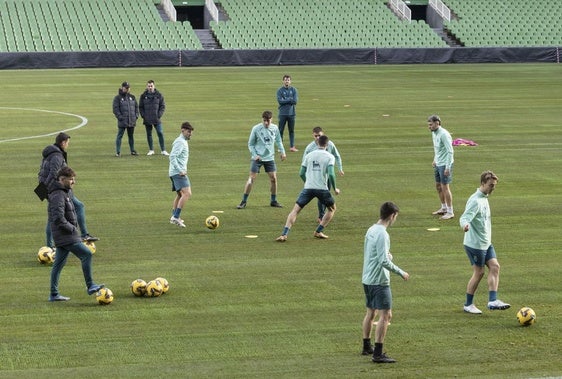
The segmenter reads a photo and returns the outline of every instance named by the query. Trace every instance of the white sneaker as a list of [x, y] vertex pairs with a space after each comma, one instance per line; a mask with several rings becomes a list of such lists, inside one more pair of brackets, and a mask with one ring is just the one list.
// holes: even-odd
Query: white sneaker
[[[174, 219], [176, 219], [172, 216], [170, 219], [170, 223], [173, 224], [175, 224]], [[179, 218], [179, 220], [183, 223], [185, 223], [184, 219]]]
[[446, 213], [446, 209], [442, 208], [441, 208], [437, 210], [433, 212], [432, 211], [432, 215], [444, 215]]
[[491, 310], [504, 310], [510, 308], [510, 304], [505, 303], [498, 299], [497, 300], [489, 302], [488, 303], [487, 307]]
[[444, 215], [439, 218], [442, 220], [446, 220], [454, 218], [454, 214], [452, 213], [445, 213]]
[[464, 306], [463, 308], [465, 313], [466, 312], [472, 314], [482, 314], [482, 311], [477, 308], [474, 304], [470, 304], [469, 306]]
[[147, 156], [151, 156], [155, 154], [156, 153], [152, 150], [149, 150], [147, 154]]
[[187, 226], [184, 224], [184, 220], [180, 219], [182, 218], [177, 218], [172, 216], [170, 219], [170, 223], [177, 225], [184, 228]]
[[164, 151], [161, 152], [161, 154], [165, 156], [169, 156], [169, 153], [168, 152], [164, 150]]

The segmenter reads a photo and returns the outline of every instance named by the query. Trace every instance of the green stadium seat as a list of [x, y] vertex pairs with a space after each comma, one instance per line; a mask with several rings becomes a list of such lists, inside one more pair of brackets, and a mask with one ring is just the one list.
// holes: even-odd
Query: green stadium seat
[[[552, 42], [556, 45], [562, 44], [562, 35], [560, 27], [562, 16], [562, 3], [548, 0], [536, 0], [532, 1], [522, 0], [499, 1], [477, 0], [466, 1], [462, 0], [446, 0], [445, 3], [459, 16], [459, 20], [454, 20], [446, 24], [448, 29], [467, 46], [545, 46]], [[475, 36], [470, 33], [474, 30], [482, 31], [480, 35]]]
[[[0, 51], [95, 51], [125, 48], [129, 50], [158, 49], [171, 46], [175, 49], [180, 46], [192, 49], [201, 49], [201, 43], [194, 35], [193, 30], [187, 22], [188, 27], [166, 29], [152, 0], [118, 1], [92, 0], [85, 1], [79, 0], [0, 0], [0, 27], [9, 38], [4, 38], [0, 43]], [[128, 35], [122, 37], [120, 31], [125, 25]], [[152, 34], [141, 38], [147, 30]], [[109, 35], [100, 38], [100, 31]], [[160, 28], [151, 28], [154, 24]], [[127, 20], [126, 24], [121, 20]]]
[[[408, 22], [400, 21], [388, 8], [385, 0], [273, 0], [222, 0], [221, 4], [231, 20], [226, 21], [212, 21], [208, 25], [223, 48], [258, 48], [379, 47], [443, 47], [447, 46], [423, 20]], [[0, 0], [0, 28], [3, 32], [0, 41], [0, 51], [94, 51], [128, 49], [133, 50], [183, 49], [197, 50], [203, 48], [189, 22], [163, 22], [152, 0], [118, 1], [96, 0]], [[541, 46], [562, 44], [562, 3], [549, 0], [515, 0], [505, 1], [473, 0], [445, 0], [445, 3], [461, 18], [444, 23], [446, 27], [467, 46]]]

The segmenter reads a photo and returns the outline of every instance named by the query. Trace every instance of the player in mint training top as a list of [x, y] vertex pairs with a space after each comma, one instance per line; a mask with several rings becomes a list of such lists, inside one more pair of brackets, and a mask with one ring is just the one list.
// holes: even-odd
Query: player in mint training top
[[441, 204], [441, 208], [433, 212], [434, 215], [441, 215], [440, 219], [445, 220], [453, 218], [454, 214], [452, 200], [452, 194], [450, 188], [450, 184], [453, 178], [453, 173], [454, 153], [451, 136], [449, 132], [441, 126], [441, 118], [437, 115], [433, 115], [428, 118], [428, 128], [432, 133], [432, 138], [434, 149], [434, 156], [432, 164], [434, 169], [435, 184]]
[[190, 181], [187, 172], [187, 168], [189, 157], [189, 147], [188, 142], [192, 135], [194, 128], [188, 121], [181, 124], [181, 133], [174, 141], [172, 145], [172, 149], [169, 156], [169, 174], [172, 184], [172, 190], [176, 192], [173, 202], [172, 215], [170, 219], [170, 223], [180, 226], [185, 228], [184, 220], [179, 217], [185, 202], [191, 198], [192, 194]]
[[[372, 355], [372, 362], [377, 363], [395, 363], [394, 359], [383, 353], [383, 345], [388, 326], [392, 317], [392, 296], [390, 286], [390, 272], [396, 273], [405, 280], [409, 280], [409, 274], [393, 263], [390, 251], [390, 239], [387, 229], [394, 224], [399, 212], [398, 206], [391, 202], [384, 202], [380, 208], [378, 221], [367, 230], [364, 241], [364, 259], [362, 275], [362, 281], [366, 302], [366, 313], [362, 324], [363, 342], [363, 348], [362, 355]], [[378, 309], [380, 317], [375, 330], [375, 344], [373, 349], [370, 338], [374, 317]]]
[[[303, 161], [305, 156], [309, 153], [318, 149], [318, 138], [324, 134], [323, 129], [319, 126], [317, 126], [312, 129], [312, 134], [314, 139], [306, 148], [303, 155]], [[329, 139], [326, 150], [335, 157], [335, 163], [338, 169], [340, 176], [344, 175], [343, 167], [341, 157], [338, 150], [333, 142]], [[318, 202], [318, 223], [320, 223], [325, 213], [325, 208], [319, 200]]]
[[325, 239], [329, 237], [323, 233], [324, 228], [329, 224], [336, 210], [335, 201], [330, 192], [328, 182], [337, 196], [341, 192], [336, 186], [336, 179], [334, 169], [334, 164], [335, 160], [334, 156], [326, 151], [329, 140], [327, 136], [323, 135], [318, 140], [319, 149], [312, 152], [305, 156], [301, 166], [299, 175], [304, 181], [304, 188], [301, 192], [292, 210], [288, 215], [285, 226], [281, 235], [276, 240], [280, 242], [285, 242], [290, 229], [296, 220], [299, 213], [313, 198], [319, 199], [326, 206], [327, 211], [314, 233], [314, 238]]
[[488, 197], [494, 190], [499, 178], [491, 171], [486, 171], [481, 174], [480, 181], [480, 186], [472, 196], [468, 199], [464, 213], [460, 218], [460, 227], [465, 231], [463, 245], [473, 269], [473, 273], [467, 285], [466, 300], [464, 307], [465, 312], [473, 314], [479, 314], [483, 313], [473, 304], [473, 298], [479, 284], [485, 273], [485, 266], [488, 266], [488, 286], [489, 294], [488, 309], [495, 310], [509, 309], [510, 305], [496, 298], [499, 282], [500, 266], [492, 243], [491, 214]]
[[286, 160], [286, 155], [279, 130], [276, 125], [271, 123], [272, 115], [272, 111], [264, 111], [262, 114], [262, 123], [255, 125], [252, 129], [248, 141], [248, 146], [251, 156], [251, 160], [249, 177], [245, 185], [243, 197], [241, 202], [236, 208], [241, 209], [246, 207], [248, 198], [253, 186], [253, 184], [262, 166], [263, 166], [270, 179], [270, 190], [271, 194], [270, 207], [283, 207], [277, 200], [277, 184], [276, 165], [274, 160], [275, 152], [275, 146], [276, 144], [280, 153], [281, 160]]

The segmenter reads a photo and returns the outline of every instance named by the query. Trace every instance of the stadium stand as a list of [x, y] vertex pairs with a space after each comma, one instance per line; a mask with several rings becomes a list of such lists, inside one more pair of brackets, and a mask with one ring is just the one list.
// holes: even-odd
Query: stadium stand
[[[389, 8], [386, 0], [220, 0], [223, 17], [218, 21], [211, 20], [208, 25], [217, 43], [216, 48], [229, 50], [280, 49], [412, 48], [445, 48], [449, 46], [440, 35], [423, 20], [401, 20]], [[203, 50], [204, 46], [188, 21], [180, 22], [165, 21], [157, 11], [158, 0], [0, 0], [0, 53], [25, 52], [50, 52], [193, 51]], [[562, 46], [562, 1], [542, 0], [443, 0], [457, 17], [443, 23], [444, 29], [465, 47], [511, 47]]]
[[295, 0], [222, 0], [221, 4], [230, 19], [226, 21], [212, 22], [210, 26], [216, 38], [224, 49], [263, 49], [296, 48], [348, 48], [385, 47], [447, 47], [446, 43], [424, 22], [416, 22], [402, 21], [393, 14], [382, 0], [309, 0], [305, 1]]
[[[210, 26], [220, 46], [224, 49], [329, 48], [370, 47], [446, 47], [445, 43], [423, 22], [400, 21], [381, 0], [311, 0], [304, 2], [297, 0], [224, 0], [220, 2], [230, 19], [226, 21], [211, 21]], [[0, 52], [134, 51], [167, 50], [183, 49], [198, 50], [203, 48], [189, 22], [165, 22], [159, 15], [154, 1], [148, 0], [0, 0]], [[343, 8], [346, 12], [334, 12]]]
[[512, 0], [508, 1], [488, 0], [443, 0], [458, 17], [443, 25], [460, 41], [466, 46], [474, 47], [515, 46], [562, 46], [562, 2], [549, 0]]
[[173, 22], [165, 22], [160, 16], [152, 0], [114, 0], [110, 1], [98, 0], [0, 0], [0, 52], [55, 52], [78, 51], [151, 51], [183, 49], [192, 50], [203, 49], [200, 42], [189, 23]]

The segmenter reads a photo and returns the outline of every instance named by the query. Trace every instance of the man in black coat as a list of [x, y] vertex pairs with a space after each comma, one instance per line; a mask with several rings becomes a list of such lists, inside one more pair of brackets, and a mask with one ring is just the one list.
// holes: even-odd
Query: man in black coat
[[128, 82], [123, 82], [117, 94], [113, 100], [113, 112], [118, 121], [118, 130], [116, 138], [116, 156], [121, 157], [121, 141], [126, 130], [128, 139], [131, 155], [135, 156], [138, 155], [134, 146], [134, 130], [139, 114], [138, 105], [135, 96], [130, 93], [130, 86]]
[[149, 80], [147, 83], [146, 90], [139, 96], [139, 111], [146, 129], [147, 139], [149, 150], [147, 155], [154, 155], [154, 147], [152, 133], [153, 126], [156, 131], [158, 136], [161, 154], [167, 156], [169, 155], [165, 148], [163, 129], [161, 119], [165, 110], [165, 103], [163, 95], [155, 88], [155, 84], [153, 80]]
[[[45, 199], [48, 188], [52, 183], [57, 181], [57, 174], [61, 168], [67, 166], [67, 151], [70, 141], [70, 136], [62, 131], [56, 136], [55, 143], [45, 147], [42, 153], [42, 160], [40, 170], [38, 176], [38, 180], [45, 193], [40, 196], [41, 200]], [[81, 233], [81, 238], [85, 241], [93, 242], [99, 240], [99, 238], [89, 235], [86, 223], [85, 205], [73, 195], [72, 199], [77, 215], [77, 220]], [[49, 221], [48, 219], [46, 227], [46, 246], [54, 248], [54, 242]]]
[[95, 284], [92, 277], [92, 253], [88, 247], [83, 243], [78, 229], [77, 216], [72, 199], [73, 195], [72, 189], [75, 183], [75, 173], [70, 167], [66, 166], [58, 171], [56, 181], [52, 182], [48, 189], [49, 206], [48, 207], [50, 224], [56, 246], [56, 254], [54, 263], [52, 267], [50, 282], [50, 294], [49, 301], [67, 301], [71, 298], [60, 295], [58, 288], [59, 280], [61, 272], [65, 265], [70, 252], [80, 259], [88, 294], [91, 295], [105, 286], [102, 284]]

